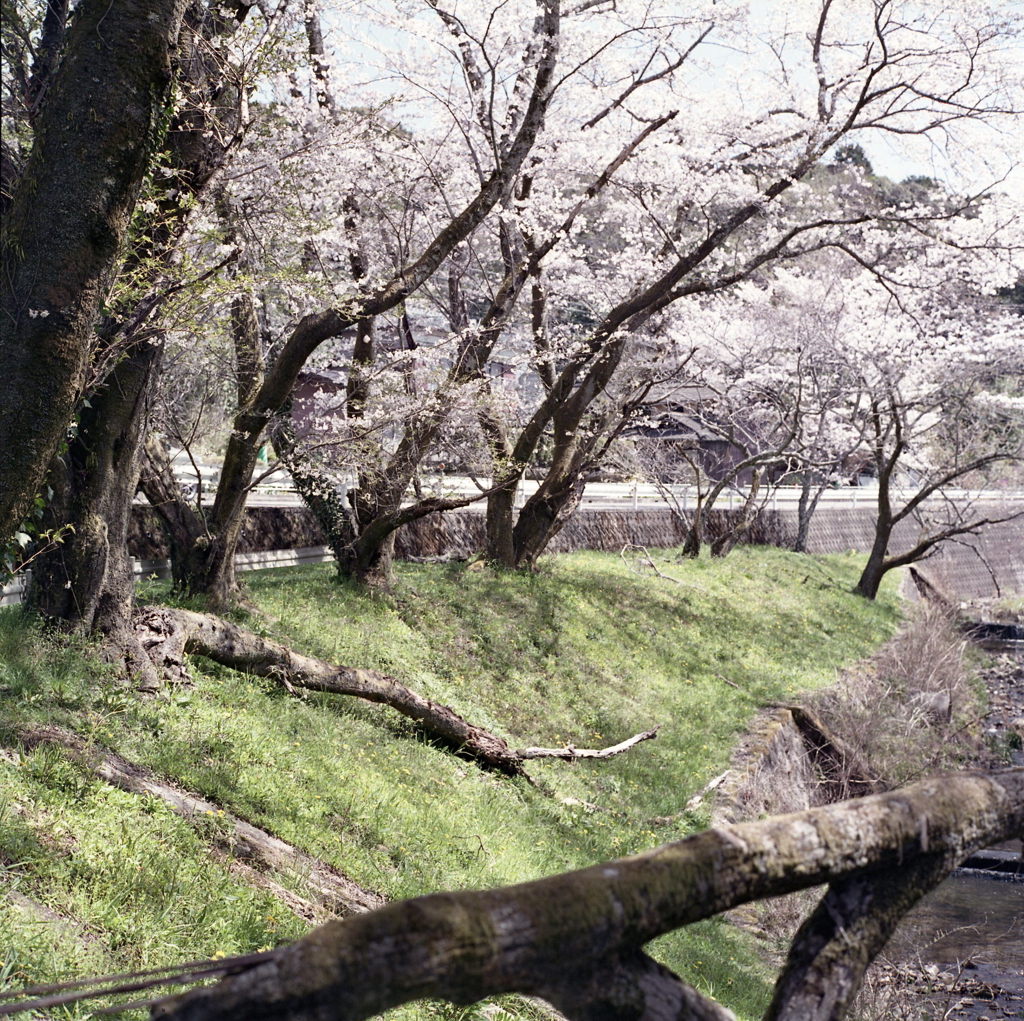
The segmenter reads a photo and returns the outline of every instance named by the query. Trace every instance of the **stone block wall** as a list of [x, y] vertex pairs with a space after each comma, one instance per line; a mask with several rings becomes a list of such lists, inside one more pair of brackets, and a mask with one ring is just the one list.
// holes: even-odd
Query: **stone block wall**
[[[924, 577], [951, 600], [1024, 595], [1024, 516], [1016, 520], [986, 527], [978, 536], [964, 536], [939, 546], [931, 557], [917, 565]], [[582, 509], [576, 514], [551, 543], [550, 553], [584, 549], [618, 552], [626, 543], [661, 548], [681, 545], [685, 526], [667, 509]], [[482, 549], [484, 538], [484, 516], [478, 508], [428, 516], [402, 528], [395, 539], [398, 557], [470, 556]], [[304, 507], [248, 507], [238, 551], [242, 553], [323, 546], [326, 541], [311, 513]], [[867, 552], [873, 542], [875, 514], [871, 507], [823, 507], [813, 517], [808, 540], [808, 553]], [[168, 557], [169, 551], [155, 514], [149, 507], [135, 506], [129, 548], [133, 556], [149, 561]], [[747, 542], [791, 547], [797, 523], [795, 510], [764, 510], [747, 535]], [[906, 520], [896, 530], [889, 552], [904, 552], [918, 541], [918, 525]], [[707, 517], [708, 536], [712, 539], [734, 523], [740, 511], [714, 510]], [[1012, 513], [1014, 506], [993, 507], [992, 517]]]

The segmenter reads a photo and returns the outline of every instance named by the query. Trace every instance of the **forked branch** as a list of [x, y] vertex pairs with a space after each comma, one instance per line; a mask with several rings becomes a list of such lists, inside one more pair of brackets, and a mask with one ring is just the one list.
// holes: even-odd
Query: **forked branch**
[[931, 778], [903, 789], [763, 821], [719, 827], [629, 858], [504, 889], [433, 894], [325, 925], [298, 942], [268, 953], [263, 963], [217, 983], [156, 1004], [152, 1016], [174, 1021], [260, 1021], [264, 1019], [358, 1021], [417, 998], [440, 997], [462, 1004], [513, 991], [544, 997], [574, 1021], [613, 1017], [643, 1021], [725, 1021], [732, 1015], [643, 954], [642, 946], [659, 935], [747, 902], [831, 882], [832, 888], [796, 938], [768, 1019], [841, 1020], [865, 970], [905, 910], [974, 850], [1018, 834], [1024, 829], [1024, 768], [991, 773], [963, 773]]

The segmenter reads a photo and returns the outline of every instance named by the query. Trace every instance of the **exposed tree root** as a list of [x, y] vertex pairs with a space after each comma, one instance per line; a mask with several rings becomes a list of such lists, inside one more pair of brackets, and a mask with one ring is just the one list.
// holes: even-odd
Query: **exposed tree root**
[[430, 736], [508, 775], [523, 775], [520, 757], [500, 738], [470, 724], [448, 708], [419, 695], [390, 676], [374, 671], [338, 666], [294, 652], [282, 644], [257, 635], [213, 615], [162, 607], [143, 611], [136, 619], [135, 630], [160, 672], [182, 681], [187, 675], [186, 654], [202, 655], [226, 666], [276, 680], [290, 690], [298, 688], [350, 696], [388, 705], [419, 724]]
[[77, 945], [84, 951], [91, 946], [96, 948], [100, 947], [99, 941], [86, 925], [76, 919], [57, 913], [47, 906], [26, 896], [18, 890], [11, 888], [6, 893], [7, 899], [33, 920], [46, 924], [64, 942], [70, 941]]
[[525, 776], [523, 760], [541, 758], [577, 759], [582, 758], [607, 759], [657, 735], [657, 726], [610, 748], [598, 750], [578, 749], [569, 746], [559, 749], [530, 748], [513, 751], [503, 739], [467, 722], [448, 707], [424, 698], [392, 677], [375, 671], [334, 665], [293, 651], [280, 643], [255, 634], [213, 615], [163, 607], [140, 610], [135, 619], [135, 634], [163, 678], [179, 682], [188, 681], [186, 657], [189, 653], [204, 656], [228, 667], [275, 680], [291, 692], [298, 688], [360, 698], [389, 706], [414, 721], [433, 738], [488, 767], [511, 776]]
[[[271, 870], [279, 875], [299, 878], [321, 911], [309, 920], [323, 920], [323, 911], [340, 916], [376, 909], [386, 903], [383, 897], [360, 886], [326, 863], [301, 851], [247, 822], [222, 811], [217, 805], [152, 778], [147, 771], [111, 752], [100, 753], [70, 732], [57, 727], [43, 726], [21, 732], [18, 738], [29, 748], [44, 743], [58, 744], [77, 754], [93, 773], [108, 783], [133, 794], [155, 796], [171, 806], [174, 811], [190, 821], [214, 820], [212, 840], [225, 852], [254, 870]], [[267, 876], [262, 876], [258, 885], [284, 900], [289, 908], [306, 918], [313, 906], [303, 898], [286, 890]]]

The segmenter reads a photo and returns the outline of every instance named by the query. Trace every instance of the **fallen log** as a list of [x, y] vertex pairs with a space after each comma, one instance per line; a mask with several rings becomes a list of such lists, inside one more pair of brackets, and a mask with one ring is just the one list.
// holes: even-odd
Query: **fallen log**
[[[151, 775], [149, 771], [113, 753], [88, 745], [76, 735], [59, 727], [45, 725], [19, 731], [18, 738], [27, 749], [43, 744], [56, 744], [67, 749], [92, 773], [109, 784], [136, 795], [155, 797], [169, 805], [175, 813], [192, 822], [213, 819], [219, 824], [211, 838], [231, 859], [256, 866], [263, 871], [300, 880], [321, 910], [341, 916], [372, 910], [386, 902], [380, 894], [363, 888], [333, 867], [240, 818], [225, 812], [217, 805], [197, 795], [183, 791]], [[265, 877], [259, 885], [285, 893], [290, 906], [299, 907], [302, 900]]]
[[827, 894], [795, 938], [767, 1018], [773, 1021], [842, 1021], [868, 965], [893, 930], [900, 916], [972, 851], [1024, 832], [1024, 768], [991, 773], [962, 773], [931, 778], [903, 789], [758, 822], [719, 827], [630, 858], [505, 889], [434, 894], [327, 924], [296, 943], [274, 951], [242, 973], [154, 1004], [152, 1016], [170, 1021], [356, 1021], [428, 995], [467, 1005], [492, 994], [519, 992], [543, 997], [574, 1021], [619, 1018], [632, 1021], [724, 1021], [733, 1015], [644, 954], [643, 945], [661, 934], [751, 901], [830, 882]]
[[177, 1021], [356, 1021], [428, 995], [467, 1005], [490, 995], [514, 992], [544, 997], [573, 1021], [728, 1021], [733, 1015], [644, 954], [643, 945], [663, 933], [751, 901], [830, 883], [827, 893], [795, 938], [765, 1021], [843, 1021], [867, 967], [906, 910], [974, 850], [1024, 832], [1024, 768], [991, 773], [965, 773], [934, 777], [903, 789], [766, 820], [716, 828], [633, 857], [513, 887], [430, 895], [326, 924], [296, 943], [260, 954], [111, 977], [123, 981], [104, 990], [69, 994], [62, 990], [95, 983], [89, 979], [48, 988], [58, 995], [0, 1006], [0, 1015], [107, 993], [131, 991], [228, 974], [219, 984], [136, 1005], [153, 1006], [151, 1017]]
[[521, 760], [503, 739], [471, 724], [447, 707], [420, 696], [394, 678], [380, 672], [335, 665], [295, 652], [283, 644], [250, 632], [212, 614], [160, 607], [143, 610], [136, 618], [135, 629], [144, 648], [164, 675], [187, 677], [186, 654], [200, 655], [226, 666], [258, 676], [271, 678], [291, 690], [298, 688], [354, 697], [388, 705], [420, 725], [430, 736], [507, 775], [523, 775]]
[[818, 767], [824, 779], [827, 800], [835, 801], [852, 797], [882, 793], [886, 790], [886, 784], [875, 774], [859, 751], [832, 731], [814, 710], [805, 705], [789, 705], [788, 709], [801, 736], [812, 762]]
[[297, 653], [280, 643], [258, 635], [214, 615], [166, 607], [145, 608], [135, 616], [135, 634], [162, 677], [181, 683], [188, 678], [186, 655], [201, 655], [226, 666], [276, 681], [292, 692], [298, 688], [354, 697], [387, 705], [417, 723], [430, 737], [483, 764], [510, 776], [525, 776], [523, 760], [544, 758], [575, 759], [606, 759], [623, 752], [641, 742], [656, 737], [659, 726], [605, 749], [577, 749], [570, 745], [559, 749], [533, 748], [512, 750], [503, 739], [469, 723], [449, 708], [421, 696], [391, 676], [375, 671], [335, 665]]

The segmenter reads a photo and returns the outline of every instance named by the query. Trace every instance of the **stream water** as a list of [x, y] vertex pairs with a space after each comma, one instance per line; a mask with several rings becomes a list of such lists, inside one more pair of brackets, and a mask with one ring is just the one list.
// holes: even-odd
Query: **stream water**
[[[923, 986], [946, 988], [941, 994], [920, 997], [934, 1006], [929, 1015], [937, 1021], [1001, 1021], [1006, 1018], [1024, 1018], [1024, 864], [1015, 876], [991, 877], [968, 870], [958, 870], [910, 911], [885, 951], [885, 957], [899, 967], [910, 967], [925, 979]], [[983, 642], [989, 651], [1002, 653], [1002, 667], [992, 667], [985, 679], [991, 698], [990, 735], [998, 738], [1012, 717], [1024, 715], [1024, 642]], [[1021, 853], [1021, 840], [999, 845], [1004, 852]], [[1019, 750], [1012, 754], [1016, 764], [1024, 764], [1024, 755]]]
[[956, 872], [938, 888], [924, 898], [907, 916], [889, 946], [887, 956], [910, 962], [920, 961], [956, 967], [968, 961], [976, 966], [968, 970], [986, 973], [1009, 991], [1024, 996], [1024, 882], [1003, 880]]

